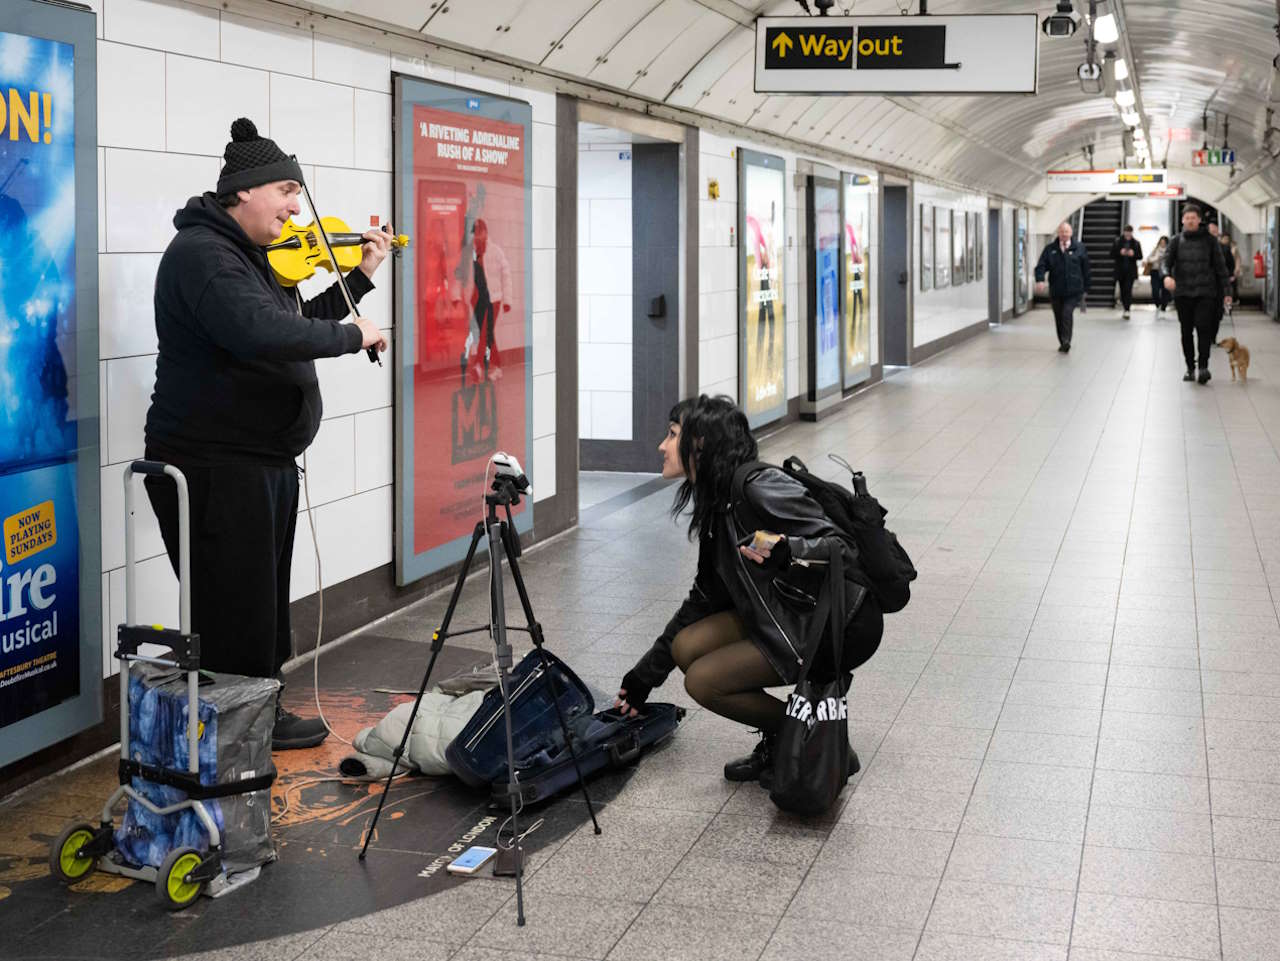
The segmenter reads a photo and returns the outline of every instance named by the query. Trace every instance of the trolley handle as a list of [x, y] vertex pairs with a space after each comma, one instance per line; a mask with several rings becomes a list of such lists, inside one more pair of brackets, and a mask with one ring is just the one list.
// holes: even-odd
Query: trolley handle
[[184, 474], [177, 467], [157, 461], [139, 459], [127, 465], [123, 474], [125, 514], [125, 624], [136, 624], [135, 532], [134, 511], [134, 486], [131, 481], [135, 474], [154, 477], [166, 476], [172, 479], [177, 489], [179, 557], [178, 574], [180, 601], [180, 618], [179, 629], [183, 634], [191, 632], [190, 571], [190, 514], [188, 485]]
[[132, 462], [129, 466], [129, 470], [133, 473], [143, 474], [156, 476], [165, 474], [168, 465], [161, 462], [140, 459]]
[[[179, 554], [178, 573], [180, 601], [180, 623], [175, 652], [177, 658], [187, 669], [188, 713], [187, 735], [188, 743], [188, 773], [198, 776], [198, 725], [194, 722], [198, 714], [198, 638], [191, 638], [190, 547], [190, 513], [188, 483], [181, 470], [172, 465], [143, 459], [131, 462], [123, 473], [125, 515], [125, 624], [120, 627], [120, 640], [126, 647], [137, 644], [136, 604], [134, 493], [134, 474], [157, 477], [166, 476], [172, 479], [176, 487], [177, 499]], [[122, 761], [128, 761], [129, 740], [129, 712], [128, 663], [126, 659], [120, 674], [121, 754]], [[195, 647], [194, 651], [189, 648], [193, 640]]]

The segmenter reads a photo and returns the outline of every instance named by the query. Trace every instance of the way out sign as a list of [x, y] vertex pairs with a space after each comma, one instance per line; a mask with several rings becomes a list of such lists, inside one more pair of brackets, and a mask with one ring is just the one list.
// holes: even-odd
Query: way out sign
[[979, 94], [983, 93], [1032, 94], [1036, 93], [1039, 30], [1036, 15], [1032, 14], [887, 17], [761, 17], [756, 22], [755, 92], [764, 93], [834, 94]]

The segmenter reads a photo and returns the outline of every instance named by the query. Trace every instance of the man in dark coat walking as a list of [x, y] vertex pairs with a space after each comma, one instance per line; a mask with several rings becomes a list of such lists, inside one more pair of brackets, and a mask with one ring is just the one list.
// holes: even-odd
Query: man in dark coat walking
[[1090, 266], [1087, 252], [1083, 246], [1072, 239], [1073, 230], [1069, 223], [1063, 222], [1057, 227], [1057, 238], [1044, 249], [1035, 268], [1035, 276], [1038, 291], [1043, 291], [1046, 274], [1048, 278], [1048, 289], [1060, 346], [1059, 351], [1065, 353], [1070, 350], [1073, 330], [1073, 315], [1088, 289], [1090, 280]]
[[[1193, 204], [1187, 204], [1182, 215], [1183, 230], [1171, 240], [1166, 254], [1164, 287], [1174, 293], [1174, 301], [1180, 324], [1186, 371], [1183, 381], [1197, 380], [1202, 385], [1211, 380], [1208, 363], [1221, 305], [1230, 305], [1231, 297], [1222, 295], [1227, 289], [1228, 275], [1220, 243], [1202, 226], [1200, 209]], [[1197, 360], [1193, 332], [1198, 345], [1198, 375], [1195, 371]]]
[[1123, 319], [1129, 319], [1132, 300], [1132, 288], [1138, 276], [1138, 265], [1143, 255], [1142, 246], [1134, 236], [1133, 226], [1125, 225], [1121, 236], [1113, 243], [1110, 252], [1115, 268], [1115, 276], [1119, 285], [1120, 297], [1123, 309]]

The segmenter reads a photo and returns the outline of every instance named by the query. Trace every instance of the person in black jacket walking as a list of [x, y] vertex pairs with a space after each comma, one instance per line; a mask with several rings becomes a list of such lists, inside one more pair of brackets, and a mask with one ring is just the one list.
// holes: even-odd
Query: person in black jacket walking
[[[1166, 254], [1164, 286], [1172, 293], [1181, 328], [1182, 345], [1186, 368], [1183, 381], [1197, 380], [1205, 385], [1211, 377], [1208, 367], [1209, 355], [1216, 329], [1220, 307], [1231, 303], [1231, 297], [1222, 293], [1227, 290], [1228, 275], [1220, 243], [1202, 226], [1200, 209], [1193, 204], [1187, 204], [1182, 215], [1183, 231], [1172, 239]], [[1198, 375], [1196, 370], [1198, 340]]]
[[1073, 316], [1089, 287], [1090, 277], [1090, 266], [1087, 252], [1083, 246], [1072, 239], [1073, 230], [1069, 223], [1063, 222], [1057, 227], [1057, 238], [1044, 249], [1035, 268], [1035, 277], [1038, 289], [1043, 291], [1048, 276], [1048, 287], [1061, 353], [1070, 351], [1073, 329]]
[[[821, 639], [804, 636], [804, 621], [792, 613], [768, 609], [751, 574], [768, 571], [775, 581], [803, 577], [811, 594], [829, 586], [809, 583], [810, 573], [826, 570], [832, 550], [840, 550], [846, 573], [846, 623], [842, 664], [832, 666], [830, 653], [819, 647], [810, 676], [830, 678], [835, 668], [847, 673], [874, 654], [883, 632], [883, 616], [857, 559], [826, 514], [802, 484], [775, 467], [762, 470], [742, 490], [755, 517], [770, 519], [780, 540], [758, 552], [744, 545], [730, 502], [733, 476], [738, 467], [756, 459], [757, 448], [744, 415], [727, 397], [704, 397], [680, 402], [671, 411], [668, 435], [660, 446], [664, 478], [682, 478], [673, 509], [675, 515], [691, 507], [690, 538], [699, 538], [698, 572], [690, 592], [660, 636], [622, 680], [614, 708], [635, 714], [677, 666], [684, 672], [686, 690], [694, 700], [712, 712], [759, 730], [764, 736], [751, 755], [725, 764], [724, 776], [731, 781], [755, 780], [771, 773], [773, 741], [783, 719], [785, 704], [765, 689], [796, 682], [803, 659], [815, 650]], [[857, 771], [856, 755], [851, 755], [850, 770]]]
[[[263, 247], [278, 238], [287, 220], [300, 212], [301, 168], [244, 118], [235, 122], [216, 190], [190, 199], [173, 219], [177, 232], [160, 261], [153, 298], [159, 346], [155, 387], [145, 424], [145, 457], [178, 466], [189, 484], [192, 625], [202, 638], [201, 666], [213, 671], [264, 677], [277, 676], [292, 651], [289, 582], [299, 498], [299, 470], [294, 460], [312, 442], [321, 424], [322, 406], [314, 359], [386, 348], [386, 340], [371, 318], [344, 325], [348, 307], [337, 285], [305, 302], [276, 282]], [[175, 572], [178, 564], [178, 508], [175, 488], [168, 480], [148, 477], [145, 485]], [[315, 746], [328, 734], [321, 719], [302, 719], [278, 707], [272, 745], [278, 749]], [[370, 278], [389, 250], [389, 235], [380, 230], [364, 234], [362, 262], [347, 276], [351, 294], [357, 300], [374, 287]]]
[[1123, 319], [1129, 319], [1132, 300], [1132, 288], [1138, 276], [1138, 264], [1143, 256], [1141, 243], [1134, 237], [1133, 226], [1125, 225], [1122, 234], [1112, 245], [1110, 255], [1114, 263], [1123, 311]]

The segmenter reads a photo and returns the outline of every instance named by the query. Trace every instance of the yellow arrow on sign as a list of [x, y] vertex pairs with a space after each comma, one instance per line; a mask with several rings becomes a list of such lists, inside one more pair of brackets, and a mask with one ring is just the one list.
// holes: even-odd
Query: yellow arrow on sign
[[773, 48], [778, 52], [780, 58], [785, 58], [787, 52], [794, 44], [790, 37], [784, 33], [780, 33], [775, 38], [772, 43]]

